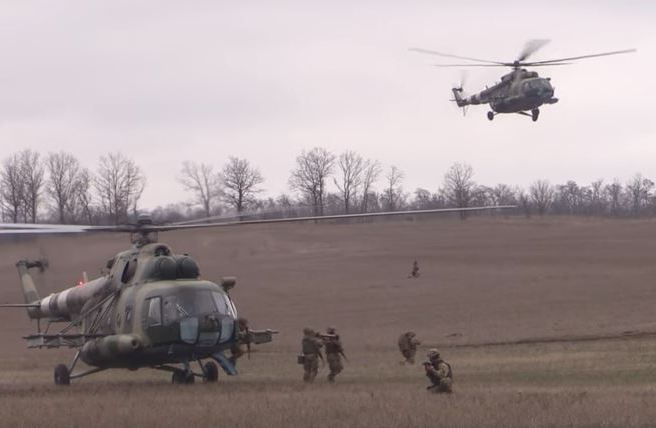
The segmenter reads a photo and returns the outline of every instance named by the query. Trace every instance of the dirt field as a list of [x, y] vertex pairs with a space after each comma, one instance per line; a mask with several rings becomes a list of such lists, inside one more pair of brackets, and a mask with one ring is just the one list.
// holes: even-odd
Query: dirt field
[[[656, 418], [656, 335], [656, 320], [653, 315], [656, 244], [656, 221], [506, 218], [483, 216], [462, 221], [452, 218], [405, 220], [351, 224], [310, 224], [238, 227], [231, 229], [165, 233], [159, 239], [199, 259], [203, 277], [216, 280], [222, 275], [236, 275], [239, 279], [233, 294], [241, 314], [256, 328], [272, 327], [281, 331], [273, 344], [263, 345], [240, 365], [240, 377], [221, 380], [218, 385], [172, 386], [168, 375], [147, 370], [107, 372], [83, 379], [65, 390], [52, 386], [52, 369], [57, 362], [69, 362], [72, 351], [27, 351], [20, 337], [34, 329], [21, 309], [6, 309], [0, 313], [0, 426], [98, 426], [237, 426], [437, 426], [650, 426]], [[74, 283], [85, 270], [92, 278], [107, 259], [126, 246], [126, 236], [95, 235], [0, 241], [0, 302], [22, 302], [14, 262], [21, 257], [47, 255], [52, 266], [39, 283], [42, 296]], [[294, 363], [304, 325], [323, 329], [331, 323], [339, 328], [350, 360], [335, 386], [322, 379], [312, 386], [302, 385], [300, 367]], [[395, 344], [399, 333], [414, 328], [426, 348], [437, 345], [455, 370], [456, 393], [449, 397], [430, 395], [424, 389], [427, 383], [420, 367], [400, 366]], [[416, 257], [422, 276], [414, 281], [406, 277]]]

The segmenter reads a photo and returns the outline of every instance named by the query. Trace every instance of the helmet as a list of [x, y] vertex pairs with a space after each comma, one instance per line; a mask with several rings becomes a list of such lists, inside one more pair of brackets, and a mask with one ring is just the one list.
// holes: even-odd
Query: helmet
[[406, 334], [407, 336], [412, 337], [416, 336], [416, 333], [413, 331], [408, 331]]
[[333, 326], [329, 326], [327, 329], [327, 333], [330, 334], [336, 334], [336, 328]]
[[427, 356], [429, 359], [433, 359], [441, 357], [439, 351], [435, 348], [433, 348], [428, 351]]
[[314, 333], [314, 331], [310, 328], [309, 327], [305, 327], [303, 330], [304, 335], [313, 335]]

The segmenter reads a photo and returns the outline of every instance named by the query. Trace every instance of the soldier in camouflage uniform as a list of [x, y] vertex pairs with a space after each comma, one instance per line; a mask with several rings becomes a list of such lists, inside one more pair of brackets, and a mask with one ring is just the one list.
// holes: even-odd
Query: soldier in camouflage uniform
[[343, 370], [342, 356], [345, 357], [340, 338], [336, 331], [335, 327], [327, 327], [327, 334], [321, 336], [325, 346], [326, 358], [330, 371], [328, 375], [328, 381], [332, 383], [335, 381], [335, 377]]
[[228, 360], [236, 367], [237, 359], [240, 358], [245, 353], [243, 347], [244, 343], [250, 351], [250, 337], [249, 333], [248, 320], [245, 318], [240, 317], [237, 321], [237, 341], [233, 342], [233, 343], [230, 349], [231, 355]]
[[320, 338], [318, 338], [313, 330], [309, 328], [305, 328], [303, 331], [304, 335], [302, 341], [302, 352], [304, 371], [303, 381], [310, 383], [313, 382], [318, 372], [319, 366], [319, 359], [324, 360], [321, 351], [323, 344]]
[[451, 366], [441, 358], [439, 351], [436, 349], [432, 349], [427, 353], [428, 361], [423, 363], [425, 369], [426, 375], [431, 382], [431, 386], [427, 387], [428, 390], [438, 393], [451, 393], [453, 381]]
[[412, 331], [408, 332], [404, 333], [399, 337], [398, 344], [399, 349], [405, 359], [402, 363], [414, 364], [415, 361], [414, 358], [417, 351], [417, 347], [422, 343], [416, 338], [416, 334]]

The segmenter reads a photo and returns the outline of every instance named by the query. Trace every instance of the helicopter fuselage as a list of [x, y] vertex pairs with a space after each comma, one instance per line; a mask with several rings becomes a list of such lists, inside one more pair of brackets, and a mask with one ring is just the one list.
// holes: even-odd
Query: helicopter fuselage
[[453, 91], [458, 107], [464, 107], [469, 105], [488, 104], [495, 113], [519, 113], [536, 110], [542, 105], [557, 103], [557, 99], [553, 97], [554, 89], [549, 78], [539, 77], [536, 72], [519, 69], [503, 76], [500, 82], [468, 97], [462, 97], [462, 88], [454, 88]]
[[190, 362], [212, 357], [229, 374], [237, 374], [233, 363], [222, 352], [228, 349], [234, 350], [241, 343], [269, 343], [275, 330], [252, 331], [238, 320], [237, 310], [229, 295], [229, 291], [236, 283], [235, 277], [224, 277], [219, 284], [200, 278], [198, 264], [188, 255], [175, 255], [166, 244], [149, 243], [119, 253], [107, 263], [104, 276], [39, 299], [28, 269], [43, 265], [23, 260], [17, 263], [29, 317], [33, 319], [69, 323], [61, 332], [52, 335], [39, 329], [38, 334], [27, 336], [28, 348], [77, 347], [78, 353], [73, 364], [79, 358], [96, 371], [109, 368], [137, 369], [145, 366], [176, 372], [181, 371], [166, 364], [183, 363], [188, 368]]

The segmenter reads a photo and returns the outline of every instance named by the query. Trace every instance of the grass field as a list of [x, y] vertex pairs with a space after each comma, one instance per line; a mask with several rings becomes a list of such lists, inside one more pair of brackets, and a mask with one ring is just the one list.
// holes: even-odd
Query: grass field
[[[656, 246], [654, 221], [550, 219], [550, 220], [481, 217], [462, 221], [450, 218], [353, 224], [283, 225], [188, 233], [176, 232], [159, 237], [180, 252], [188, 252], [200, 261], [202, 276], [211, 279], [234, 274], [240, 278], [233, 295], [240, 310], [256, 328], [273, 327], [281, 331], [274, 343], [260, 346], [250, 359], [240, 360], [241, 376], [221, 379], [218, 384], [170, 385], [169, 375], [151, 371], [108, 371], [82, 380], [65, 389], [52, 386], [52, 367], [71, 358], [71, 351], [26, 351], [20, 337], [33, 329], [22, 310], [0, 312], [0, 426], [98, 427], [145, 426], [315, 426], [319, 427], [370, 426], [653, 426], [656, 414], [656, 340], [653, 313]], [[74, 282], [83, 269], [91, 276], [105, 260], [125, 246], [125, 236], [55, 237], [0, 243], [0, 302], [21, 301], [14, 263], [20, 257], [48, 254], [52, 267], [39, 285], [44, 295]], [[322, 329], [331, 323], [339, 328], [350, 360], [335, 386], [325, 383], [325, 367], [314, 385], [304, 385], [295, 359], [304, 325]], [[399, 333], [413, 328], [424, 342], [421, 358], [428, 347], [438, 346], [455, 371], [455, 393], [450, 396], [428, 394], [421, 366], [403, 366], [394, 345]], [[417, 281], [406, 279], [413, 259], [418, 259], [422, 275]]]

